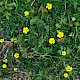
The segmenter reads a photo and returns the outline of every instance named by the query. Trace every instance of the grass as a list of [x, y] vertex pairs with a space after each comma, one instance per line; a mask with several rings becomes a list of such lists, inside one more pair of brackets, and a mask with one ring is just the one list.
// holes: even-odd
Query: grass
[[[80, 34], [80, 1], [78, 0], [0, 0], [0, 39], [4, 39], [4, 43], [0, 43], [0, 80], [79, 80], [80, 78]], [[27, 34], [25, 34], [23, 33], [23, 29], [24, 27], [28, 27], [29, 31]], [[69, 64], [72, 68], [72, 70], [71, 72], [67, 72], [65, 68], [68, 66]], [[46, 7], [47, 3], [53, 4], [52, 5], [52, 7], [49, 11]], [[61, 38], [57, 37], [57, 36], [59, 32], [63, 32], [64, 34], [65, 35]], [[49, 41], [50, 38], [54, 38], [55, 39], [55, 43], [54, 44], [50, 44]], [[29, 15], [27, 16], [23, 15], [25, 11], [29, 11]], [[13, 54], [17, 53], [19, 54], [19, 58], [15, 58]], [[67, 54], [64, 56], [62, 55], [62, 51], [66, 51]], [[68, 77], [65, 78], [63, 75], [65, 74], [63, 73], [68, 73]], [[8, 65], [7, 66], [5, 69], [1, 66], [4, 64]], [[2, 61], [7, 58], [7, 62]], [[71, 33], [75, 36], [69, 36], [70, 34]], [[14, 39], [13, 42], [11, 41], [12, 37]], [[75, 18], [75, 20], [74, 21], [71, 19]], [[14, 70], [14, 68], [17, 68], [17, 70]]]

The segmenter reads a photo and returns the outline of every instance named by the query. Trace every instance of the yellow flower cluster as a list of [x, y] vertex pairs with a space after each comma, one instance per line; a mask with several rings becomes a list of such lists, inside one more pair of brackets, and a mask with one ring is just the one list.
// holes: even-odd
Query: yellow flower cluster
[[63, 32], [59, 32], [57, 35], [57, 37], [61, 38], [65, 35], [64, 34]]
[[3, 62], [7, 63], [7, 59], [3, 59]]
[[[68, 66], [65, 68], [67, 72], [70, 72], [74, 69], [72, 67], [68, 65]], [[63, 76], [66, 78], [69, 76], [68, 73], [64, 73]]]
[[74, 34], [72, 33], [71, 32], [69, 36], [74, 37]]
[[[14, 56], [14, 58], [17, 58], [15, 59], [19, 58], [19, 53], [15, 53]], [[4, 64], [3, 63], [2, 68], [6, 69], [4, 68], [7, 68], [7, 66], [8, 65]], [[3, 59], [3, 62], [7, 63], [7, 59]], [[14, 68], [14, 71], [17, 71], [18, 69], [19, 68]]]
[[[63, 75], [66, 79], [69, 75], [68, 74], [68, 72], [70, 72], [74, 69], [72, 67], [68, 65], [65, 69], [66, 69], [67, 73], [64, 73]], [[58, 31], [57, 37], [60, 38], [60, 39], [64, 37], [64, 34], [61, 30], [59, 33]], [[24, 27], [22, 31], [24, 34], [27, 34], [29, 31], [28, 27]], [[49, 38], [49, 44], [55, 44], [55, 38]], [[48, 10], [52, 9], [52, 4], [48, 3], [47, 3], [46, 7]], [[20, 57], [19, 53], [15, 53], [14, 56], [14, 58], [18, 59]], [[65, 51], [66, 50], [62, 51], [62, 55], [64, 56], [68, 53]], [[30, 15], [29, 14], [29, 11], [25, 11], [24, 14], [26, 16]], [[3, 63], [2, 68], [6, 69], [4, 68], [7, 68], [7, 66], [8, 65], [4, 64]], [[4, 41], [4, 39], [0, 39], [0, 43], [3, 43]], [[11, 42], [14, 42], [15, 41], [14, 38], [11, 38]], [[3, 59], [3, 62], [7, 63], [7, 59]], [[73, 38], [74, 34], [72, 33], [71, 32], [69, 36], [72, 36]], [[16, 71], [19, 69], [15, 67], [13, 70]]]
[[16, 59], [19, 58], [19, 53], [15, 53], [14, 55], [14, 59], [15, 57]]
[[47, 2], [46, 8], [50, 10], [51, 8], [52, 10], [52, 4], [48, 3]]
[[8, 65], [4, 64], [3, 63], [2, 68], [6, 69], [4, 68], [7, 68], [7, 66]]
[[65, 68], [67, 72], [71, 72], [72, 71], [72, 67], [68, 66]]
[[29, 30], [28, 27], [24, 27], [23, 29], [23, 33], [26, 34], [30, 31]]
[[25, 11], [24, 14], [26, 16], [30, 15], [29, 14], [29, 11]]
[[4, 41], [4, 39], [0, 39], [0, 43], [3, 43]]
[[14, 68], [14, 71], [17, 71], [18, 69], [19, 68]]
[[16, 40], [13, 38], [11, 38], [11, 42], [14, 42]]
[[55, 43], [55, 39], [54, 38], [50, 38], [49, 41], [50, 44], [54, 44]]
[[62, 51], [62, 55], [65, 56], [67, 54], [66, 51]]
[[3, 59], [4, 65], [3, 63], [2, 68], [5, 68], [3, 69], [7, 68], [7, 65], [4, 63], [7, 63], [7, 59]]
[[68, 73], [64, 73], [63, 77], [64, 76], [66, 78], [69, 76]]
[[[59, 32], [57, 35], [57, 37], [61, 38], [65, 35], [64, 34], [63, 32]], [[54, 38], [50, 38], [49, 41], [50, 44], [54, 44], [55, 43], [55, 39]], [[67, 55], [65, 53], [62, 53], [63, 56], [64, 54]]]

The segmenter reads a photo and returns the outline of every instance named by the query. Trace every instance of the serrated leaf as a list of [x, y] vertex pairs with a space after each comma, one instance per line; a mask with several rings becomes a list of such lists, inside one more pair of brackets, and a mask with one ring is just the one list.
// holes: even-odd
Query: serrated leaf
[[38, 16], [35, 17], [30, 20], [30, 24], [32, 25], [37, 22], [38, 18]]
[[58, 50], [58, 52], [61, 56], [61, 50]]

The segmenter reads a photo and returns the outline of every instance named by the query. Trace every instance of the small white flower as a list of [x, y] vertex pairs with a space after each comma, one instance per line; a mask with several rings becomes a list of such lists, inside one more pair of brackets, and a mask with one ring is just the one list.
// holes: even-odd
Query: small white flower
[[74, 17], [72, 17], [72, 21], [75, 21], [77, 19]]

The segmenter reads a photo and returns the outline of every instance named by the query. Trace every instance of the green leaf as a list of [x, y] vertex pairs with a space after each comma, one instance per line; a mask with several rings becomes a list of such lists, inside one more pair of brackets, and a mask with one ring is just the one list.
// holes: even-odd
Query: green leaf
[[12, 80], [9, 78], [4, 78], [1, 80]]
[[26, 0], [21, 0], [22, 2], [26, 2]]
[[4, 12], [4, 8], [2, 7], [0, 7], [0, 14], [2, 14]]
[[20, 0], [23, 2], [30, 2], [30, 0]]
[[80, 6], [78, 9], [79, 13], [80, 11]]
[[73, 23], [76, 25], [74, 26], [80, 26], [80, 23], [78, 22]]
[[12, 10], [12, 7], [8, 7], [9, 10]]
[[6, 5], [10, 7], [11, 7], [15, 4], [11, 3], [9, 4]]
[[4, 75], [3, 74], [0, 70], [0, 76]]
[[6, 19], [10, 20], [9, 19], [9, 16], [7, 15], [6, 14]]
[[37, 22], [38, 18], [38, 16], [35, 17], [30, 20], [30, 24], [32, 25]]
[[58, 51], [58, 52], [60, 56], [62, 51], [60, 50], [58, 50]]
[[8, 12], [5, 14], [4, 15], [6, 18], [7, 19], [9, 20], [9, 16], [12, 15]]
[[55, 25], [57, 29], [60, 29], [61, 27], [62, 26], [58, 23], [55, 24], [57, 25]]
[[3, 2], [4, 1], [0, 2], [0, 6], [1, 6], [5, 3]]
[[30, 0], [27, 0], [27, 2], [30, 2]]

